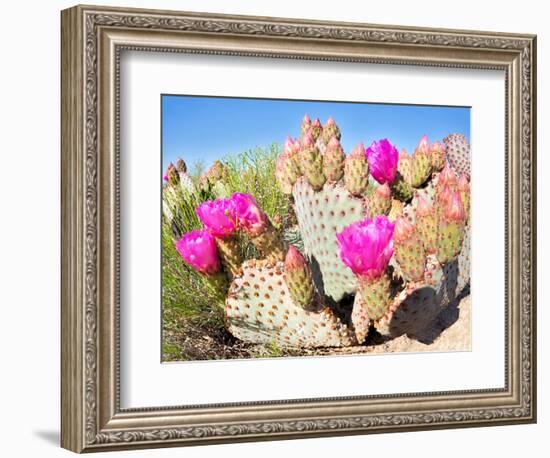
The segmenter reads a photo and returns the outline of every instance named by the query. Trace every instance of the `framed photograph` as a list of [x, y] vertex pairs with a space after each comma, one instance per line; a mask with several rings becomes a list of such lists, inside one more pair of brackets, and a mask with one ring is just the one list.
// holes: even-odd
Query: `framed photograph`
[[62, 447], [79, 452], [536, 422], [536, 36], [529, 35], [83, 6], [62, 11]]

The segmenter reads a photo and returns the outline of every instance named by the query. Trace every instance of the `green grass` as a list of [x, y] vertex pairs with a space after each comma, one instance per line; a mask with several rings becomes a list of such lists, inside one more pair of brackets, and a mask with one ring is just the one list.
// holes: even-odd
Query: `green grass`
[[281, 192], [275, 177], [275, 161], [280, 148], [276, 143], [267, 148], [258, 148], [235, 155], [223, 158], [222, 161], [227, 167], [229, 171], [228, 184], [228, 189], [230, 193], [238, 192], [251, 194], [255, 197], [259, 205], [268, 216], [272, 219], [277, 213], [282, 217], [288, 210], [288, 198]]
[[[186, 265], [175, 248], [174, 242], [181, 234], [202, 227], [194, 209], [204, 201], [215, 199], [216, 195], [211, 191], [202, 191], [190, 194], [178, 191], [174, 212], [175, 216], [174, 221], [171, 225], [163, 217], [162, 232], [162, 285], [163, 325], [165, 340], [163, 344], [163, 357], [167, 360], [181, 360], [188, 359], [177, 346], [177, 340], [182, 337], [182, 320], [196, 328], [211, 334], [224, 329], [223, 303], [224, 298], [219, 296], [210, 288], [201, 275]], [[275, 144], [265, 148], [258, 148], [235, 155], [223, 157], [222, 161], [228, 170], [228, 177], [225, 186], [229, 195], [235, 192], [247, 193], [253, 195], [264, 212], [272, 219], [277, 215], [285, 219], [289, 209], [289, 199], [280, 190], [275, 178], [275, 161], [280, 147]], [[250, 242], [243, 239], [241, 246], [245, 257], [255, 256], [254, 248]], [[200, 175], [205, 168], [203, 164], [197, 164], [190, 173], [195, 184], [198, 184]], [[166, 341], [166, 336], [170, 336], [170, 341]], [[275, 348], [274, 353], [279, 353]]]

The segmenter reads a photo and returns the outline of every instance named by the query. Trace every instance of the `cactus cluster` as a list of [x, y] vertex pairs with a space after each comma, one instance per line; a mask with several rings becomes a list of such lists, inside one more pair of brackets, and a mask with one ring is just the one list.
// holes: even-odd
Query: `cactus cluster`
[[[281, 191], [291, 200], [296, 224], [282, 233], [260, 208], [253, 196], [244, 194], [220, 195], [217, 199], [202, 203], [196, 210], [204, 228], [184, 235], [175, 243], [183, 259], [217, 287], [225, 298], [224, 307], [227, 329], [237, 338], [252, 343], [275, 343], [282, 347], [314, 348], [361, 345], [374, 330], [391, 338], [406, 333], [413, 337], [428, 327], [442, 310], [457, 297], [469, 283], [469, 217], [470, 201], [469, 176], [469, 147], [464, 136], [452, 133], [441, 142], [430, 143], [424, 135], [410, 156], [404, 149], [400, 153], [388, 139], [373, 142], [367, 149], [360, 142], [347, 156], [342, 148], [340, 129], [331, 117], [323, 126], [318, 119], [312, 121], [306, 114], [300, 126], [300, 139], [288, 137], [276, 161], [275, 175]], [[243, 260], [236, 241], [242, 237], [249, 238], [259, 252], [258, 259]], [[219, 162], [204, 175], [201, 186], [215, 187], [223, 178], [223, 165]], [[182, 183], [186, 168], [178, 164], [168, 169], [165, 190]], [[163, 200], [171, 200], [169, 190]]]

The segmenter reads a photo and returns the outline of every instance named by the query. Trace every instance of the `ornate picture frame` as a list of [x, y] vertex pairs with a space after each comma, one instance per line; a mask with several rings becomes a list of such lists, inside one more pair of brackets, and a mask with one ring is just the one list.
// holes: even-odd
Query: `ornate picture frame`
[[[86, 6], [78, 6], [62, 11], [62, 163], [62, 311], [62, 403], [61, 446], [76, 452], [279, 439], [525, 423], [536, 422], [536, 36], [526, 35], [283, 19]], [[120, 408], [119, 296], [119, 192], [120, 54], [125, 50], [296, 59], [495, 70], [505, 71], [505, 214], [505, 388], [314, 399], [132, 409]]]

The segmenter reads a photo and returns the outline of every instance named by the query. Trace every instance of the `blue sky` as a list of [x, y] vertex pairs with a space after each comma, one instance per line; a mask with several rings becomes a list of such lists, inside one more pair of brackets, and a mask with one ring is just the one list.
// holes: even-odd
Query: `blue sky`
[[282, 145], [287, 135], [299, 137], [301, 120], [306, 112], [312, 119], [319, 118], [323, 124], [330, 115], [334, 118], [342, 133], [342, 144], [347, 154], [360, 140], [368, 147], [375, 139], [388, 138], [400, 151], [403, 147], [411, 154], [421, 135], [426, 134], [430, 141], [441, 140], [451, 132], [460, 132], [470, 139], [470, 108], [461, 107], [425, 106], [337, 102], [318, 102], [302, 101], [162, 95], [162, 126], [163, 170], [178, 157], [182, 157], [190, 168], [198, 161], [209, 167], [214, 160], [261, 146], [268, 146], [275, 142]]

